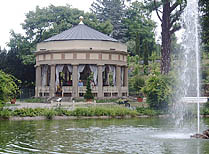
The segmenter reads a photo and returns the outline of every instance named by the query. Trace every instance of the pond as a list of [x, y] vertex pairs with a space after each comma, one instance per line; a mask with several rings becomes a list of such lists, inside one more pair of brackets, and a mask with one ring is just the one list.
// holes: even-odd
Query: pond
[[[0, 153], [4, 154], [9, 153], [22, 153], [20, 154], [36, 153], [65, 154], [109, 154], [182, 154], [201, 154], [209, 152], [209, 140], [190, 139], [190, 134], [195, 133], [196, 127], [194, 125], [195, 121], [191, 120], [185, 123], [183, 128], [176, 128], [173, 121], [165, 118], [135, 118], [133, 119], [119, 119], [93, 120], [95, 119], [87, 120], [53, 120], [49, 121], [45, 120], [41, 121], [0, 121]], [[208, 128], [209, 124], [209, 119], [203, 119], [201, 122], [201, 126], [202, 130]]]

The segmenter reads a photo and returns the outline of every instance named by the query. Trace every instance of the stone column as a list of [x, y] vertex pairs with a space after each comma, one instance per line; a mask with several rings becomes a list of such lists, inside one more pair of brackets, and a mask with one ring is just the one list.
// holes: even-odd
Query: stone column
[[73, 84], [72, 95], [73, 98], [77, 98], [78, 96], [78, 65], [73, 65], [72, 79], [73, 81], [72, 80]]
[[56, 81], [56, 78], [55, 80], [56, 74], [56, 65], [51, 65], [51, 71], [50, 84], [50, 97], [54, 97], [55, 96], [56, 84], [55, 85]]
[[128, 66], [125, 66], [124, 73], [124, 86], [127, 87], [128, 87]]
[[122, 96], [121, 91], [121, 66], [118, 66], [117, 64], [116, 69], [116, 86], [118, 90], [118, 97], [121, 97]]
[[35, 93], [35, 97], [39, 97], [39, 89], [41, 86], [41, 66], [39, 65], [40, 66], [36, 66], [36, 82]]
[[127, 87], [127, 96], [129, 96], [128, 91], [128, 66], [125, 66], [124, 75], [124, 87]]
[[102, 65], [98, 65], [98, 93], [97, 97], [99, 98], [103, 98], [104, 97], [103, 90], [103, 82], [102, 69]]

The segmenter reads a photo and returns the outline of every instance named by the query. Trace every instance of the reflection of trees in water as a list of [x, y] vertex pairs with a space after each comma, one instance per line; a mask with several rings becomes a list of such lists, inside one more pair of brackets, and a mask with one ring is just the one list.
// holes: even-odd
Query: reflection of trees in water
[[[0, 133], [1, 131], [0, 140], [0, 151], [2, 151], [7, 148], [11, 146], [8, 145], [13, 144], [26, 143], [30, 145], [31, 145], [36, 135], [36, 125], [31, 121], [0, 121]], [[23, 145], [21, 146], [25, 146], [27, 145]], [[12, 148], [15, 149], [15, 147]]]

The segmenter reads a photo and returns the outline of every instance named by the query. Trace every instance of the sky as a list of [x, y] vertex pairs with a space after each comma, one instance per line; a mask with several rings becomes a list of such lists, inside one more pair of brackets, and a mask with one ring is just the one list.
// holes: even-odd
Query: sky
[[2, 0], [0, 4], [0, 18], [1, 22], [0, 27], [0, 45], [2, 49], [6, 47], [6, 43], [9, 42], [10, 35], [10, 31], [13, 29], [16, 33], [24, 33], [20, 24], [24, 22], [25, 16], [25, 14], [32, 10], [36, 10], [35, 9], [37, 5], [41, 7], [49, 6], [51, 4], [57, 6], [63, 6], [67, 4], [71, 5], [73, 8], [77, 8], [86, 12], [90, 10], [89, 9], [91, 5], [94, 0]]
[[[25, 14], [32, 10], [33, 11], [35, 10], [36, 6], [45, 7], [50, 5], [51, 4], [57, 6], [64, 6], [67, 4], [71, 5], [73, 8], [77, 8], [86, 12], [90, 10], [89, 9], [94, 0], [2, 0], [0, 4], [0, 18], [1, 22], [0, 27], [0, 43], [1, 49], [5, 48], [6, 47], [6, 43], [9, 42], [10, 34], [11, 29], [12, 31], [13, 29], [15, 33], [24, 33], [23, 29], [22, 31], [21, 23], [23, 23], [25, 18]], [[156, 33], [157, 37], [156, 40], [158, 40], [160, 33], [160, 24], [155, 14], [153, 18], [157, 23], [158, 21], [158, 28], [156, 29]]]

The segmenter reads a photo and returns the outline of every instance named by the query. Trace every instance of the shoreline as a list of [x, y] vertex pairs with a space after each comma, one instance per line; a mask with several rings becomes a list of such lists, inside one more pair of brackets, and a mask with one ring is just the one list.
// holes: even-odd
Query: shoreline
[[125, 116], [113, 116], [115, 117], [111, 116], [53, 116], [52, 119], [48, 119], [46, 116], [42, 116], [28, 117], [30, 116], [22, 117], [14, 116], [7, 118], [0, 118], [0, 120], [17, 121], [26, 121], [35, 120], [33, 121], [42, 120], [72, 120], [89, 119], [122, 119], [139, 118], [150, 118], [154, 117], [165, 118], [169, 117], [171, 115], [166, 115], [150, 116], [146, 115], [134, 116], [127, 115]]
[[[168, 118], [172, 115], [159, 115], [153, 116], [145, 115], [133, 116], [127, 115], [125, 116], [113, 116], [115, 117], [111, 116], [53, 116], [52, 119], [49, 119], [45, 116], [39, 116], [31, 117], [27, 116], [25, 117], [13, 116], [8, 118], [4, 118], [0, 117], [0, 120], [5, 121], [3, 120], [7, 121], [5, 120], [12, 121], [26, 121], [35, 120], [33, 121], [42, 120], [72, 120], [89, 119], [122, 119], [139, 118], [154, 118], [152, 117], [159, 118]], [[209, 118], [209, 115], [201, 115], [201, 118]]]

